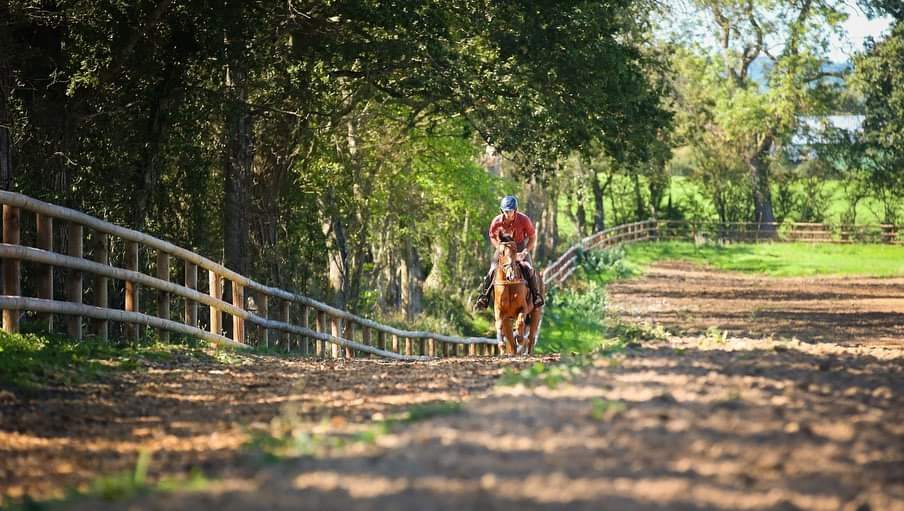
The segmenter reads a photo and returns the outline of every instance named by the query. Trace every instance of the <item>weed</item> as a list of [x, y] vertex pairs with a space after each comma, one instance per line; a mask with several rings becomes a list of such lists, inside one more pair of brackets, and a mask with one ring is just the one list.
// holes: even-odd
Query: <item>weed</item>
[[269, 429], [265, 431], [258, 430], [249, 432], [249, 440], [245, 445], [246, 449], [260, 456], [265, 461], [277, 461], [288, 458], [307, 456], [316, 456], [326, 452], [339, 450], [354, 445], [372, 445], [398, 425], [408, 424], [433, 418], [458, 413], [462, 410], [462, 403], [455, 401], [446, 401], [416, 405], [397, 415], [365, 425], [354, 432], [340, 432], [332, 430], [329, 421], [323, 420], [316, 428], [303, 424], [301, 420], [289, 410], [272, 421]]
[[148, 451], [142, 450], [139, 455], [134, 470], [130, 472], [99, 478], [91, 483], [89, 494], [96, 495], [108, 501], [121, 500], [149, 491], [149, 486], [146, 479], [151, 457]]
[[434, 417], [443, 416], [459, 413], [462, 409], [462, 404], [457, 401], [442, 401], [418, 405], [408, 409], [403, 415], [401, 422], [409, 423], [429, 419]]
[[594, 364], [597, 359], [609, 359], [608, 363], [612, 366], [613, 356], [624, 352], [627, 342], [616, 338], [601, 343], [595, 351], [588, 353], [571, 352], [562, 354], [557, 364], [545, 364], [541, 361], [519, 371], [511, 368], [506, 369], [498, 381], [499, 385], [505, 386], [522, 384], [528, 387], [533, 387], [542, 384], [549, 388], [555, 388], [583, 373], [584, 368]]
[[728, 333], [725, 331], [723, 331], [717, 326], [714, 325], [707, 328], [706, 335], [706, 339], [717, 345], [724, 345], [727, 343]]
[[591, 402], [591, 416], [596, 420], [603, 421], [607, 421], [623, 413], [628, 408], [624, 402], [616, 400], [609, 400], [598, 398], [594, 398]]

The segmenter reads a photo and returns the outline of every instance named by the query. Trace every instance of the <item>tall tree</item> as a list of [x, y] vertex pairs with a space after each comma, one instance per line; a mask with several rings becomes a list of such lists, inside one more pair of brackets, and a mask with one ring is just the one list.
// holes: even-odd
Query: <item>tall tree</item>
[[828, 79], [834, 74], [824, 69], [829, 36], [838, 29], [845, 16], [843, 11], [844, 3], [838, 0], [799, 0], [778, 3], [764, 0], [696, 0], [696, 14], [708, 15], [711, 37], [718, 43], [709, 47], [706, 39], [683, 38], [688, 52], [680, 55], [682, 68], [695, 77], [690, 79], [680, 72], [676, 77], [680, 108], [694, 125], [686, 127], [685, 132], [695, 146], [704, 150], [708, 147], [732, 147], [747, 168], [752, 196], [754, 221], [768, 223], [775, 221], [770, 185], [769, 167], [773, 156], [787, 144], [798, 126], [800, 115], [818, 115], [826, 112], [829, 105], [827, 91], [835, 87]]

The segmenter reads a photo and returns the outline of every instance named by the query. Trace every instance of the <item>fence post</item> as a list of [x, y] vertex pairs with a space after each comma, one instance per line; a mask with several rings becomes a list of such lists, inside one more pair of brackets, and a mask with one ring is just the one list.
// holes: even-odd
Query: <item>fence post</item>
[[[185, 299], [184, 318], [185, 323], [194, 327], [198, 327], [198, 302], [187, 298]], [[198, 284], [198, 278], [197, 265], [188, 261], [184, 261], [185, 275], [185, 287], [193, 290], [197, 290]]]
[[384, 350], [386, 349], [385, 338], [385, 334], [384, 332], [380, 330], [377, 334], [377, 347], [380, 349]]
[[[83, 303], [83, 285], [82, 272], [70, 269], [66, 280], [67, 288], [67, 301], [79, 304]], [[83, 226], [69, 221], [68, 226], [68, 256], [82, 258], [83, 256]], [[82, 340], [82, 317], [78, 315], [70, 315], [67, 320], [67, 332], [69, 337], [76, 340]]]
[[[341, 335], [340, 327], [338, 318], [331, 316], [330, 319], [331, 335], [334, 337], [340, 337]], [[329, 345], [330, 358], [340, 358], [340, 346], [332, 341]]]
[[[15, 245], [20, 245], [20, 211], [18, 207], [3, 204], [3, 243]], [[21, 262], [16, 259], [3, 259], [3, 291], [6, 296], [21, 296]], [[19, 311], [15, 309], [4, 309], [2, 315], [2, 324], [4, 331], [11, 333], [19, 332]]]
[[[350, 320], [345, 320], [344, 325], [343, 337], [348, 340], [354, 340], [356, 326], [354, 322]], [[345, 347], [344, 354], [345, 358], [349, 359], [354, 358], [354, 351], [349, 347]]]
[[398, 335], [394, 334], [392, 334], [391, 349], [394, 353], [397, 353], [402, 354], [400, 340]]
[[[51, 252], [53, 251], [53, 218], [48, 216], [36, 214], [37, 234], [37, 248]], [[54, 300], [53, 277], [54, 271], [52, 265], [48, 264], [46, 265], [41, 265], [38, 276], [37, 290], [39, 299]], [[47, 332], [53, 331], [53, 317], [52, 313], [39, 313], [38, 320], [46, 324]]]
[[[100, 264], [109, 265], [109, 238], [105, 233], [95, 232], [93, 252], [93, 259]], [[108, 295], [108, 278], [100, 275], [94, 275], [95, 306], [102, 308], [108, 308], [109, 304]], [[108, 320], [99, 319], [94, 320], [95, 330], [98, 339], [105, 342], [108, 340], [109, 332], [109, 324]]]
[[[278, 321], [289, 324], [290, 314], [290, 308], [291, 302], [288, 300], [281, 300], [280, 305], [279, 316]], [[291, 350], [291, 338], [289, 332], [285, 331], [280, 331], [279, 338], [285, 344], [287, 353]]]
[[[221, 300], [222, 292], [222, 281], [217, 273], [212, 270], [208, 272], [209, 286], [209, 293], [211, 297], [217, 300]], [[222, 318], [220, 310], [216, 307], [212, 305], [210, 307], [210, 332], [217, 335], [221, 335], [221, 320]]]
[[[371, 332], [369, 328], [365, 326], [362, 326], [361, 339], [362, 344], [367, 345], [371, 345]], [[362, 356], [367, 357], [370, 355], [365, 352], [360, 354]]]
[[[326, 332], [327, 329], [325, 313], [321, 310], [317, 310], [315, 317], [316, 325], [316, 330], [319, 332]], [[326, 357], [326, 351], [324, 341], [318, 339], [315, 342], [315, 355], [319, 358]]]
[[[125, 281], [125, 296], [124, 307], [127, 312], [138, 312], [139, 306], [139, 300], [138, 283], [131, 281]], [[125, 266], [127, 270], [139, 272], [139, 247], [137, 242], [130, 241], [126, 241], [125, 246]], [[139, 325], [132, 323], [126, 324], [127, 336], [131, 341], [137, 341], [139, 337]]]
[[[170, 263], [170, 257], [168, 253], [158, 251], [157, 258], [157, 278], [166, 282], [170, 281], [169, 269]], [[170, 320], [170, 293], [158, 290], [157, 316], [162, 319]], [[160, 342], [168, 343], [170, 339], [170, 335], [168, 331], [163, 329], [158, 329], [158, 338]]]
[[[256, 295], [257, 297], [256, 301], [257, 315], [265, 319], [269, 319], [269, 298], [267, 294], [262, 291], [258, 291]], [[258, 331], [258, 343], [263, 343], [265, 348], [269, 348], [269, 329], [264, 326], [259, 326]]]
[[[314, 353], [313, 343], [314, 345], [314, 339], [306, 336], [301, 336], [301, 352], [303, 356], [308, 356]], [[300, 317], [300, 323], [302, 327], [310, 329], [310, 316], [311, 308], [307, 306], [302, 306]]]
[[[232, 283], [232, 304], [242, 310], [246, 310], [244, 295], [244, 289], [242, 285], [234, 281]], [[244, 319], [237, 315], [233, 315], [233, 340], [241, 343], [245, 343], [245, 338]]]

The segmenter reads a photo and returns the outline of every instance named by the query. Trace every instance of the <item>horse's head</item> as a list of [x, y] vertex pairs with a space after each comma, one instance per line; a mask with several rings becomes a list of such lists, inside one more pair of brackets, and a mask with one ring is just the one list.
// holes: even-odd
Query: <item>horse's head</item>
[[517, 244], [513, 241], [506, 241], [499, 243], [497, 249], [497, 266], [503, 271], [505, 276], [505, 280], [510, 281], [517, 280], [521, 278], [520, 266], [517, 264], [518, 258]]
[[509, 262], [517, 258], [517, 244], [513, 241], [503, 241], [498, 244], [496, 251], [497, 259], [499, 263], [504, 264]]

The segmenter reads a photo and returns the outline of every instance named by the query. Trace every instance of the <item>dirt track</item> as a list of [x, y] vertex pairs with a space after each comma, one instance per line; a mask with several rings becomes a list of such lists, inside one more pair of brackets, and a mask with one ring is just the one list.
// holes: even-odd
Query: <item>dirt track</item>
[[[697, 509], [795, 509], [904, 510], [904, 279], [762, 279], [712, 272], [682, 264], [663, 264], [645, 277], [611, 287], [611, 304], [625, 320], [665, 325], [674, 334], [643, 343], [617, 359], [600, 359], [573, 382], [555, 388], [493, 387], [500, 361], [464, 360], [414, 364], [362, 361], [327, 363], [261, 360], [213, 374], [184, 367], [158, 369], [112, 386], [87, 389], [81, 394], [0, 401], [0, 453], [4, 461], [0, 489], [29, 488], [36, 494], [84, 478], [86, 471], [105, 472], [132, 464], [141, 445], [155, 450], [153, 469], [177, 471], [199, 464], [222, 478], [201, 492], [149, 496], [108, 507], [122, 509]], [[328, 427], [336, 432], [414, 402], [467, 398], [463, 412], [401, 427], [375, 441], [272, 465], [261, 465], [235, 450], [244, 439], [242, 424], [267, 422], [283, 404], [293, 401], [310, 420], [334, 416]], [[81, 500], [74, 509], [97, 509], [101, 503]]]

